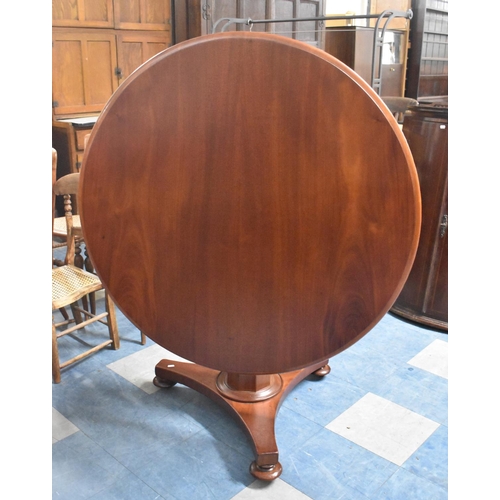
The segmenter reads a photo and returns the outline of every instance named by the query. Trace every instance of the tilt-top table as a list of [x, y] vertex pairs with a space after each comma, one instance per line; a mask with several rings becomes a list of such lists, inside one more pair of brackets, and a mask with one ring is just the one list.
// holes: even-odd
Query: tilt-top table
[[359, 76], [329, 54], [300, 42], [272, 34], [231, 32], [194, 38], [161, 52], [136, 70], [111, 97], [94, 126], [83, 160], [79, 197], [84, 237], [95, 269], [116, 304], [132, 323], [159, 345], [194, 363], [161, 360], [156, 367], [155, 385], [167, 387], [180, 382], [221, 403], [244, 426], [254, 445], [256, 457], [250, 470], [257, 479], [272, 480], [281, 474], [274, 424], [280, 404], [293, 387], [310, 374], [327, 375], [329, 358], [352, 345], [370, 330], [391, 307], [406, 280], [416, 252], [420, 227], [420, 198], [417, 174], [409, 148], [394, 118], [378, 96]]

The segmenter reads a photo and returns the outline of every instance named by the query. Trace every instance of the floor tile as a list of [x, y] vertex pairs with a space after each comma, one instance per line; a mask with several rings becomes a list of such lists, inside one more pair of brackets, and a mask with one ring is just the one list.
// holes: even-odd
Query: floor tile
[[308, 496], [291, 486], [279, 478], [271, 482], [261, 481], [257, 480], [252, 483], [246, 488], [232, 498], [231, 500], [311, 500]]
[[448, 489], [448, 428], [445, 426], [440, 426], [415, 452], [403, 465], [404, 469], [445, 489]]
[[398, 467], [389, 461], [327, 429], [323, 429], [292, 453], [281, 456], [280, 461], [283, 467], [282, 479], [315, 500], [347, 499], [352, 500], [365, 500], [370, 497], [388, 480]]
[[319, 379], [313, 376], [304, 380], [293, 389], [283, 402], [283, 406], [323, 426], [339, 415], [362, 397], [367, 391], [338, 377], [340, 374], [338, 370], [332, 368], [332, 371], [326, 376]]
[[79, 430], [72, 422], [67, 419], [60, 413], [54, 408], [52, 408], [52, 436], [53, 444], [73, 434]]
[[53, 497], [62, 500], [75, 500], [91, 498], [105, 488], [115, 483], [117, 477], [125, 473], [126, 469], [104, 449], [82, 433], [78, 432], [53, 445], [52, 450], [52, 477]]
[[370, 393], [368, 393], [350, 408], [326, 426], [326, 428], [373, 452], [397, 465], [402, 465], [429, 436], [438, 428], [439, 424], [390, 401]]
[[251, 483], [253, 479], [249, 472], [249, 464], [247, 458], [242, 456], [235, 450], [227, 446], [212, 436], [207, 430], [202, 430], [182, 443], [165, 446], [162, 453], [159, 449], [147, 459], [139, 460], [127, 466], [133, 473], [162, 496], [169, 494], [180, 500], [204, 499], [209, 500], [229, 500]]
[[436, 340], [407, 362], [411, 365], [420, 368], [429, 372], [447, 379], [448, 377], [448, 343], [441, 340]]
[[438, 423], [446, 425], [448, 417], [448, 380], [416, 367], [414, 367], [405, 363], [392, 375], [380, 385], [376, 393], [378, 395]]
[[159, 390], [152, 382], [155, 375], [155, 367], [157, 363], [163, 359], [169, 359], [179, 361], [190, 362], [182, 358], [156, 344], [151, 345], [151, 346], [122, 358], [107, 365], [107, 367], [147, 393], [151, 394]]
[[401, 468], [377, 491], [376, 495], [372, 497], [375, 500], [448, 500], [448, 493], [446, 489], [442, 488], [431, 482], [425, 480]]
[[[53, 430], [52, 463], [53, 497], [62, 500], [199, 500], [224, 500], [252, 498], [272, 499], [274, 495], [287, 500], [414, 500], [445, 500], [448, 483], [447, 450], [448, 380], [419, 361], [435, 341], [447, 342], [447, 335], [402, 321], [388, 314], [360, 341], [330, 360], [331, 372], [325, 378], [308, 377], [294, 388], [284, 400], [276, 418], [276, 436], [283, 472], [279, 479], [268, 484], [255, 480], [248, 469], [255, 456], [252, 443], [227, 410], [196, 391], [180, 384], [161, 390], [153, 385], [154, 368], [160, 359], [179, 359], [149, 339], [145, 345], [140, 344], [140, 331], [117, 309], [121, 343], [120, 350], [105, 350], [63, 371], [61, 384], [52, 384]], [[348, 414], [369, 395], [385, 402], [386, 407], [397, 407], [415, 435], [422, 434], [422, 422], [432, 421], [434, 432], [426, 433], [400, 467], [367, 447], [324, 427]], [[376, 414], [377, 404], [369, 423], [373, 425], [382, 420], [390, 422], [394, 415]], [[404, 430], [394, 437], [375, 432], [375, 441], [389, 438], [406, 442]], [[418, 414], [417, 425], [407, 415]]]

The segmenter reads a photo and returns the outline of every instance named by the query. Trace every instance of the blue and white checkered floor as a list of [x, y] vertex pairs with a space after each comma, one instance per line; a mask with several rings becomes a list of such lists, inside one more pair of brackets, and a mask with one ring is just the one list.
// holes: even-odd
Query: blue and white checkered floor
[[[307, 378], [288, 394], [279, 412], [276, 425], [276, 437], [284, 473], [272, 483], [257, 482], [248, 469], [253, 457], [251, 445], [239, 427], [224, 410], [207, 398], [180, 384], [162, 391], [152, 384], [155, 364], [162, 359], [176, 357], [150, 340], [142, 347], [139, 331], [118, 311], [121, 346], [119, 350], [104, 350], [63, 371], [61, 384], [53, 385], [53, 445], [52, 449], [53, 497], [62, 500], [142, 500], [155, 499], [178, 500], [248, 500], [253, 499], [308, 500], [342, 499], [347, 500], [439, 500], [448, 498], [448, 423], [447, 334], [410, 324], [391, 314], [386, 315], [378, 325], [355, 345], [330, 360], [331, 373], [322, 379]], [[79, 344], [66, 336], [59, 341], [62, 360]]]

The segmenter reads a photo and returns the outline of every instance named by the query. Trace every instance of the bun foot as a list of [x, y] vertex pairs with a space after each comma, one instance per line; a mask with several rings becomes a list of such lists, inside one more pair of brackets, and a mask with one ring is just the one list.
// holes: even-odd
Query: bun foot
[[330, 373], [331, 369], [329, 365], [327, 364], [324, 365], [312, 373], [315, 375], [321, 377], [325, 376]]
[[282, 466], [278, 461], [276, 464], [267, 466], [258, 466], [256, 462], [257, 461], [253, 461], [250, 466], [250, 471], [253, 476], [260, 480], [267, 481], [271, 481], [277, 478], [281, 475], [282, 471]]
[[168, 388], [172, 387], [178, 383], [174, 381], [165, 380], [157, 378], [159, 377], [154, 377], [153, 382], [154, 385], [160, 388]]

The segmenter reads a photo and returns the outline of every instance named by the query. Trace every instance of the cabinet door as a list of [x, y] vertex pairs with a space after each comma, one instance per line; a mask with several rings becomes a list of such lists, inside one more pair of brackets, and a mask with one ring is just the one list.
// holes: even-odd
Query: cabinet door
[[118, 81], [115, 71], [117, 66], [116, 53], [116, 40], [113, 34], [89, 32], [85, 30], [77, 30], [73, 32], [59, 32], [53, 29], [52, 72], [53, 108], [55, 116], [78, 113], [100, 112], [111, 95], [118, 86]]
[[139, 66], [155, 55], [171, 45], [170, 33], [154, 33], [148, 32], [144, 33], [136, 32], [131, 32], [117, 35], [117, 47], [120, 84]]
[[114, 27], [117, 29], [148, 30], [170, 31], [170, 0], [114, 0], [114, 11], [115, 23]]
[[52, 25], [55, 27], [85, 27], [108, 28], [113, 27], [113, 0], [52, 0]]
[[447, 181], [446, 181], [444, 197], [441, 213], [439, 229], [439, 234], [437, 237], [431, 264], [431, 271], [424, 301], [424, 311], [429, 316], [447, 324], [448, 322], [448, 230], [447, 226], [448, 220], [448, 196]]
[[422, 221], [419, 245], [411, 271], [405, 284], [393, 307], [394, 312], [412, 320], [435, 327], [447, 329], [448, 315], [448, 232], [447, 224], [448, 210], [448, 119], [441, 116], [445, 113], [432, 113], [424, 111], [422, 106], [418, 106], [416, 111], [412, 111], [405, 116], [403, 130], [413, 156], [418, 174], [422, 199]]

